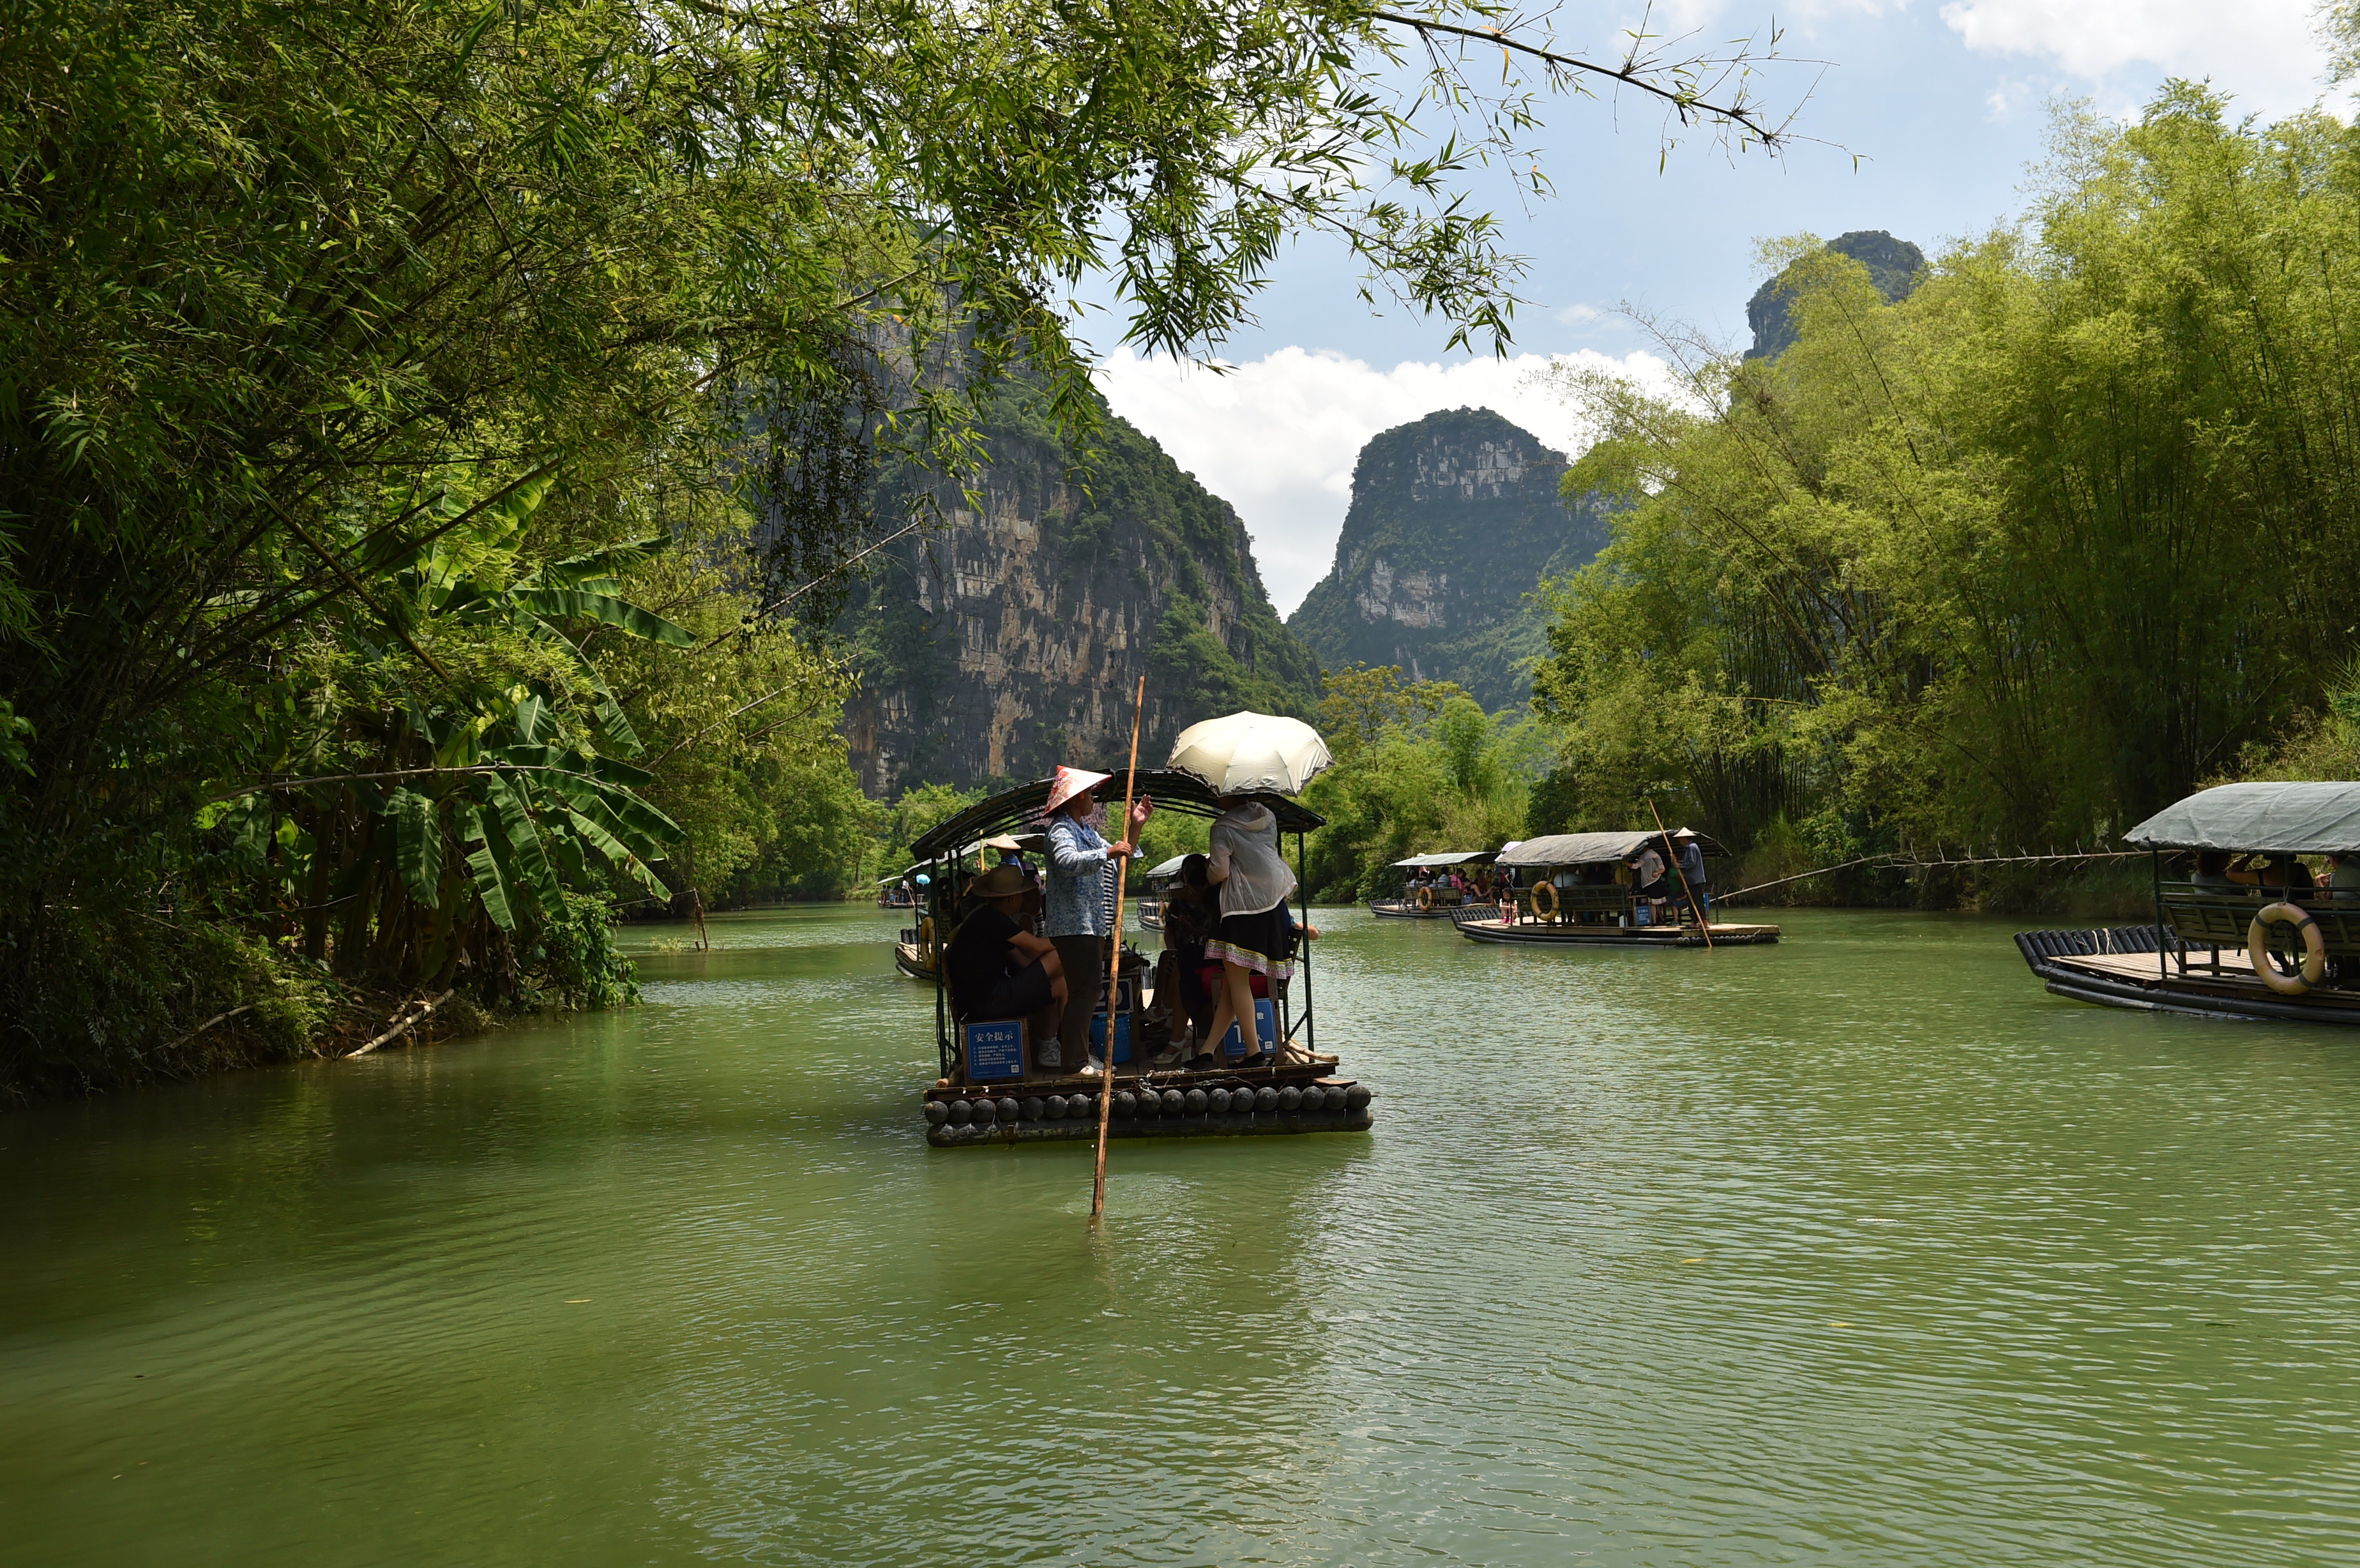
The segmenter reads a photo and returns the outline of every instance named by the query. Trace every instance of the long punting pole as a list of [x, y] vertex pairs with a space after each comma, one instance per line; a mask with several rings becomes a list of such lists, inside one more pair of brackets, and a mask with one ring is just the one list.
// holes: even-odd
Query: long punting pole
[[1698, 919], [1708, 950], [1713, 946], [1709, 921], [1693, 887], [1687, 880], [1684, 870], [1679, 864], [1677, 851], [1671, 844], [1659, 812], [1651, 797], [1649, 802], [1652, 815], [1657, 822], [1659, 835], [1665, 844], [1666, 855]]
[[[1098, 1094], [1099, 1111], [1090, 1222], [1095, 1226], [1103, 1212], [1106, 1185], [1106, 1161], [1111, 1104], [1114, 1091], [1120, 971], [1129, 855], [1118, 861], [1118, 878], [1107, 996], [1106, 1065]], [[1136, 761], [1143, 699], [1144, 675], [1140, 675], [1134, 706], [1134, 719], [1120, 826], [1126, 839], [1131, 830], [1130, 819], [1136, 779]]]
[[[1316, 1052], [1316, 1022], [1313, 1017], [1313, 1001], [1311, 981], [1311, 942], [1306, 938], [1299, 940], [1298, 948], [1302, 958], [1303, 1011], [1299, 1020], [1305, 1029], [1306, 1050]], [[1308, 913], [1307, 881], [1305, 877], [1306, 855], [1304, 833], [1297, 831], [1297, 870], [1303, 928], [1308, 931]]]

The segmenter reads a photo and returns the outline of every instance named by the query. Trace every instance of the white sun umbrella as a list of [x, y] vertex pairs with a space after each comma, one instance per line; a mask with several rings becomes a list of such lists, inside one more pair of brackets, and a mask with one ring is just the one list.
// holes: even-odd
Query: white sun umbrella
[[1260, 793], [1296, 794], [1333, 760], [1328, 747], [1314, 728], [1297, 719], [1242, 712], [1195, 724], [1177, 736], [1165, 766], [1201, 778], [1218, 795], [1240, 795]]

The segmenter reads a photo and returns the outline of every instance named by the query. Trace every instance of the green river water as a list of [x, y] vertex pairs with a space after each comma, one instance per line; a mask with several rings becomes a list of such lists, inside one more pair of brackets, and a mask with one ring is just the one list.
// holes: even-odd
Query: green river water
[[322, 1062], [0, 1116], [0, 1563], [47, 1564], [963, 1563], [2245, 1564], [2360, 1562], [2359, 1039], [2329, 1031], [2132, 1016], [2046, 996], [1995, 920], [1843, 912], [1786, 914], [1784, 945], [1719, 953], [1569, 953], [1477, 947], [1443, 926], [1321, 912], [1318, 1040], [1379, 1092], [1373, 1134], [1115, 1144], [1108, 1227], [1087, 1231], [1088, 1146], [928, 1149], [913, 1093], [934, 1074], [931, 994], [891, 972], [892, 914], [851, 908], [720, 918], [712, 953], [641, 950], [646, 1006], [350, 1062]]

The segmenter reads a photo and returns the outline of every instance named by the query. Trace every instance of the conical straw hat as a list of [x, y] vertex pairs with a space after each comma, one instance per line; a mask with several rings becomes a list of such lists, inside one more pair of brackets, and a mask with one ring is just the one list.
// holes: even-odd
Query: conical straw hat
[[1043, 809], [1044, 814], [1054, 814], [1061, 807], [1078, 794], [1094, 789], [1109, 779], [1112, 775], [1087, 771], [1061, 765], [1055, 770], [1048, 798]]

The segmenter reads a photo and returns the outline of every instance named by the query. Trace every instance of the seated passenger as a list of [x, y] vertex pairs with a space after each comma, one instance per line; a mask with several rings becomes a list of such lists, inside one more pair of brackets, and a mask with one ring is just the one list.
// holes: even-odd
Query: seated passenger
[[[2241, 881], [2230, 871], [2231, 858], [2226, 851], [2199, 851], [2191, 884], [2199, 889], [2209, 891], [2236, 891]], [[2244, 881], [2250, 883], [2252, 874], [2246, 873]]]
[[2329, 898], [2339, 901], [2360, 899], [2360, 855], [2337, 853], [2327, 855], [2328, 875], [2326, 884]]
[[1026, 1020], [1028, 1044], [1036, 1045], [1054, 1032], [1069, 991], [1054, 943], [1025, 930], [1019, 922], [1029, 889], [1024, 873], [1003, 865], [975, 879], [967, 890], [974, 908], [956, 931], [945, 955], [954, 1018], [962, 1021], [1020, 1018]]
[[2297, 898], [2309, 898], [2315, 883], [2311, 870], [2291, 854], [2269, 853], [2266, 865], [2255, 865], [2256, 852], [2240, 853], [2232, 861], [2222, 852], [2200, 852], [2196, 885], [2212, 888], [2222, 885], [2207, 878], [2207, 864], [2220, 866], [2217, 875], [2228, 884], [2242, 888], [2255, 888], [2266, 898], [2275, 893]]
[[1216, 1004], [1213, 992], [1204, 985], [1205, 944], [1218, 930], [1218, 898], [1207, 879], [1207, 856], [1192, 854], [1184, 861], [1180, 876], [1167, 897], [1164, 918], [1164, 953], [1159, 961], [1156, 984], [1159, 998], [1169, 993], [1175, 1004], [1166, 1009], [1169, 1045], [1153, 1058], [1153, 1065], [1168, 1066], [1182, 1058], [1196, 1031], [1208, 1022]]
[[2228, 862], [2223, 874], [2230, 883], [2243, 887], [2255, 887], [2264, 885], [2264, 870], [2250, 864], [2254, 857], [2251, 853], [2242, 853]]

